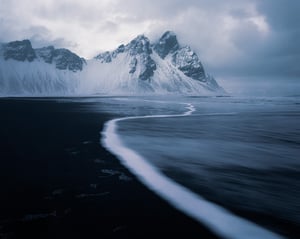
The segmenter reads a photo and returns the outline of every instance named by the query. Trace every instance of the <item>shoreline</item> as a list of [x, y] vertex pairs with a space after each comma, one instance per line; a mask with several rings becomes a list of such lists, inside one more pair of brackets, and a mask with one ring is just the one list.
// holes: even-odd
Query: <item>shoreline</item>
[[175, 209], [144, 186], [112, 155], [99, 145], [99, 133], [103, 128], [103, 124], [113, 116], [106, 114], [84, 110], [91, 102], [54, 102], [55, 98], [51, 99], [44, 98], [31, 100], [19, 99], [0, 99], [0, 107], [3, 114], [1, 121], [1, 148], [2, 159], [0, 163], [1, 187], [3, 191], [3, 195], [0, 200], [1, 206], [0, 227], [0, 238], [22, 238], [26, 237], [37, 238], [118, 238], [122, 237], [131, 238], [137, 238], [184, 235], [193, 238], [218, 238], [202, 225]]
[[[232, 213], [228, 210], [212, 202], [207, 200], [193, 192], [189, 189], [173, 181], [158, 170], [153, 166], [142, 156], [137, 152], [125, 146], [122, 141], [117, 132], [117, 122], [136, 119], [179, 117], [183, 117], [191, 115], [196, 109], [192, 104], [186, 103], [186, 111], [181, 114], [159, 115], [132, 116], [113, 119], [106, 122], [104, 130], [102, 132], [102, 145], [119, 158], [122, 163], [145, 185], [152, 191], [168, 202], [170, 205], [188, 215], [200, 223], [205, 225], [217, 234], [223, 238], [249, 239], [258, 238], [279, 239], [283, 237], [256, 224]], [[228, 225], [235, 225], [235, 228], [229, 228]]]

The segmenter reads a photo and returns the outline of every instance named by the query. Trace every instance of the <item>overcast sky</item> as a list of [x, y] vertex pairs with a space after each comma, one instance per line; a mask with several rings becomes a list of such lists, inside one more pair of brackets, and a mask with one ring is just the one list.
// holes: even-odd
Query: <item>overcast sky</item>
[[114, 49], [121, 44], [125, 44], [139, 34], [144, 34], [152, 40], [156, 40], [165, 30], [171, 30], [177, 33], [181, 45], [189, 45], [197, 52], [205, 67], [209, 71], [218, 76], [274, 76], [300, 78], [300, 0], [142, 0], [0, 0], [0, 41], [5, 42], [27, 38], [31, 40], [34, 48], [51, 44], [57, 47], [66, 47], [86, 58], [91, 58], [101, 51]]

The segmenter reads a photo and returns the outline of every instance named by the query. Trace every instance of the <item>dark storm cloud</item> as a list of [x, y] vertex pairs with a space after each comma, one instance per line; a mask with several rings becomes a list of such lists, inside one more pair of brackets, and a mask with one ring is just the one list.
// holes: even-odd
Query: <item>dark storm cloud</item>
[[261, 1], [257, 1], [257, 9], [262, 12], [264, 13], [267, 18], [267, 20], [272, 26], [274, 30], [285, 31], [295, 30], [299, 30], [300, 15], [299, 13], [300, 5], [300, 1], [296, 0], [279, 0], [275, 1], [271, 0], [265, 0]]
[[[214, 65], [213, 61], [209, 62], [209, 67], [212, 71], [220, 74], [235, 75], [254, 75], [293, 76], [300, 77], [300, 69], [299, 65], [300, 59], [300, 15], [298, 11], [300, 8], [300, 1], [294, 0], [288, 1], [278, 0], [280, 1], [263, 0], [259, 0], [255, 6], [257, 13], [266, 23], [268, 27], [265, 33], [260, 28], [258, 23], [253, 18], [255, 14], [251, 13], [248, 8], [240, 8], [236, 5], [231, 9], [224, 3], [218, 12], [223, 14], [227, 14], [234, 18], [238, 24], [233, 30], [228, 33], [229, 38], [228, 42], [232, 44], [237, 53], [231, 52], [235, 56], [229, 60], [220, 64]], [[217, 46], [216, 51], [225, 50]], [[199, 52], [205, 52], [200, 47]], [[221, 37], [218, 41], [225, 41]], [[212, 49], [208, 54], [214, 53]]]
[[[245, 53], [244, 57], [240, 63], [235, 65], [240, 67], [241, 73], [247, 70], [249, 74], [266, 75], [281, 75], [300, 76], [300, 69], [299, 65], [300, 59], [300, 48], [299, 44], [300, 40], [300, 17], [299, 13], [300, 5], [300, 1], [294, 0], [286, 1], [280, 0], [278, 1], [265, 0], [261, 1], [257, 1], [257, 10], [264, 16], [266, 21], [269, 26], [270, 30], [269, 34], [265, 37], [260, 38], [253, 27], [244, 25], [244, 29], [240, 29], [232, 35], [232, 39], [235, 45]], [[253, 70], [252, 73], [249, 71]]]
[[299, 44], [300, 40], [300, 16], [299, 12], [300, 6], [300, 1], [296, 0], [282, 1], [284, 0], [272, 1], [268, 1], [259, 1], [257, 6], [258, 10], [264, 14], [269, 25], [270, 25], [271, 31], [270, 35], [266, 41], [262, 41], [259, 47], [260, 52], [259, 56], [268, 60], [266, 66], [269, 71], [273, 71], [278, 74], [281, 72], [285, 74], [300, 76], [300, 69], [299, 65], [300, 59], [300, 48]]

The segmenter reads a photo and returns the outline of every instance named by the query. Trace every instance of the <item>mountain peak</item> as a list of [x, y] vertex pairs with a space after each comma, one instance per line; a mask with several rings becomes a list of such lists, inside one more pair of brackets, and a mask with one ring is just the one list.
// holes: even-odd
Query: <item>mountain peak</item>
[[172, 63], [181, 71], [187, 76], [195, 80], [198, 80], [204, 82], [206, 81], [206, 75], [203, 67], [197, 55], [189, 46], [184, 46], [186, 47], [182, 47], [172, 55]]
[[170, 31], [166, 31], [159, 40], [154, 46], [154, 49], [161, 58], [163, 59], [170, 53], [172, 53], [179, 49], [179, 45], [176, 34], [174, 32]]
[[149, 39], [143, 34], [141, 34], [137, 36], [131, 41], [141, 41], [146, 40], [144, 41], [149, 41]]
[[[112, 52], [103, 52], [94, 58], [98, 60], [102, 63], [110, 63], [122, 53], [126, 52], [129, 58], [127, 58], [129, 69], [128, 71], [131, 77], [150, 82], [158, 68], [158, 62], [155, 60], [156, 56], [152, 54], [154, 50], [160, 58], [168, 62], [180, 72], [184, 74], [187, 77], [200, 82], [207, 82], [207, 76], [203, 66], [196, 53], [188, 46], [180, 47], [176, 34], [172, 31], [166, 31], [155, 44], [151, 44], [148, 38], [144, 35], [139, 35], [126, 45], [122, 45]], [[169, 56], [166, 60], [166, 56]]]
[[167, 38], [175, 36], [176, 38], [176, 36], [175, 32], [169, 30], [167, 31], [163, 34], [161, 38]]
[[46, 46], [48, 47], [44, 47], [36, 49], [35, 51], [38, 57], [42, 58], [45, 62], [50, 64], [52, 63], [53, 53], [55, 49], [53, 46]]
[[128, 49], [130, 54], [131, 55], [135, 55], [144, 53], [149, 54], [153, 53], [152, 52], [150, 42], [148, 38], [146, 36], [142, 35], [139, 35], [131, 41], [127, 46], [126, 44], [126, 49]]
[[63, 48], [59, 49], [55, 49], [53, 46], [47, 46], [49, 47], [44, 47], [36, 49], [35, 50], [36, 55], [45, 62], [50, 64], [55, 63], [56, 68], [62, 70], [70, 70], [74, 72], [82, 70], [85, 60], [81, 58], [74, 53], [67, 49]]
[[95, 57], [94, 58], [98, 60], [102, 63], [110, 63], [112, 61], [112, 57], [110, 52], [109, 51], [105, 51], [105, 52], [99, 54]]
[[26, 39], [27, 40], [8, 42], [10, 43], [5, 44], [4, 49], [4, 56], [5, 60], [11, 59], [19, 61], [23, 61], [28, 60], [29, 62], [33, 61], [36, 57], [35, 53], [33, 49], [30, 41]]

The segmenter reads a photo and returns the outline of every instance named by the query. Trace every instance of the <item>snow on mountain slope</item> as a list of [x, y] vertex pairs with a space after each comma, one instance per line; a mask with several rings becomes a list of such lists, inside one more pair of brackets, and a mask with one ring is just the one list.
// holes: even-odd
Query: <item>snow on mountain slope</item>
[[26, 61], [22, 62], [14, 60], [6, 60], [0, 59], [0, 95], [5, 95], [16, 96], [20, 95], [25, 96], [32, 96], [30, 95], [39, 96], [64, 95], [70, 95], [76, 93], [78, 86], [80, 73], [75, 73], [71, 71], [67, 70], [61, 70], [57, 69], [54, 65], [50, 64], [46, 64], [43, 62], [36, 61], [30, 62]]
[[80, 72], [85, 61], [73, 53], [66, 49], [56, 49], [53, 47], [47, 47], [33, 50], [29, 40], [23, 40], [0, 45], [0, 95], [27, 96], [71, 95], [77, 92], [79, 80], [80, 80]]
[[56, 49], [52, 46], [36, 49], [32, 48], [30, 41], [26, 40], [7, 43], [0, 46], [0, 95], [83, 95], [96, 94], [115, 95], [119, 94], [130, 95], [159, 94], [171, 94], [175, 93], [200, 95], [223, 94], [224, 91], [211, 76], [207, 75], [197, 55], [187, 46], [181, 47], [175, 34], [167, 31], [156, 43], [151, 44], [148, 38], [143, 35], [138, 36], [126, 45], [122, 45], [112, 52], [105, 52], [98, 55], [93, 59], [87, 61], [66, 49]]

